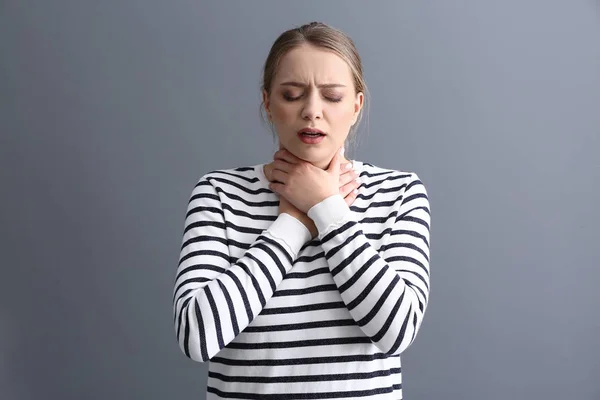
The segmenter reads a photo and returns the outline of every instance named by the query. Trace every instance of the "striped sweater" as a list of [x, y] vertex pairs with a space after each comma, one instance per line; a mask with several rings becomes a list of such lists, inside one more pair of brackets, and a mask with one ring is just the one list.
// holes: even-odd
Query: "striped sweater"
[[214, 171], [202, 176], [193, 189], [188, 205], [179, 263], [175, 279], [173, 298], [174, 325], [179, 346], [186, 356], [198, 362], [208, 362], [207, 399], [349, 399], [365, 397], [371, 399], [402, 399], [402, 381], [400, 354], [413, 342], [421, 324], [429, 297], [429, 248], [430, 214], [427, 192], [416, 174], [381, 168], [365, 162], [352, 161], [362, 180], [357, 199], [349, 208], [340, 194], [331, 196], [311, 208], [307, 214], [315, 223], [319, 236], [311, 240], [310, 232], [300, 221], [288, 214], [278, 215], [279, 195], [270, 190], [261, 165]]

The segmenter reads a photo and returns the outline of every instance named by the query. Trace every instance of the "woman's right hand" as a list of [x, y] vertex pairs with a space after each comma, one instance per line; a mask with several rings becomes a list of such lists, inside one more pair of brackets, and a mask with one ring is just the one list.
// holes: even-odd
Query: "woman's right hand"
[[[354, 202], [358, 194], [353, 191], [358, 189], [360, 182], [355, 181], [358, 177], [357, 172], [352, 169], [352, 163], [347, 162], [341, 165], [339, 179], [339, 191], [349, 207]], [[270, 162], [265, 168], [265, 174], [268, 180], [272, 182], [273, 180], [269, 177], [271, 176], [272, 166]], [[349, 168], [345, 168], [345, 165], [349, 165]]]

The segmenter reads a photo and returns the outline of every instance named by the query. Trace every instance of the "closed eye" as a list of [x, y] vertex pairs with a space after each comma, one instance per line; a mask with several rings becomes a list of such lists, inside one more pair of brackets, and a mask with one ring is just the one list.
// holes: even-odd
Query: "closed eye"
[[[291, 101], [289, 102], [300, 100], [298, 99], [302, 98], [302, 95], [294, 97], [287, 93], [284, 93], [283, 96], [286, 101]], [[343, 99], [340, 97], [333, 97], [325, 96], [325, 99], [328, 101], [336, 103], [341, 101]]]

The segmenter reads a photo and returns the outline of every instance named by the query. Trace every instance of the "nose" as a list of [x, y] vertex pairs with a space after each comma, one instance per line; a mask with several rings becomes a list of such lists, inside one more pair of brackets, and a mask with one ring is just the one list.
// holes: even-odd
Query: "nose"
[[306, 120], [314, 120], [323, 118], [322, 102], [317, 91], [312, 91], [312, 93], [306, 97], [306, 99], [302, 109], [302, 118]]

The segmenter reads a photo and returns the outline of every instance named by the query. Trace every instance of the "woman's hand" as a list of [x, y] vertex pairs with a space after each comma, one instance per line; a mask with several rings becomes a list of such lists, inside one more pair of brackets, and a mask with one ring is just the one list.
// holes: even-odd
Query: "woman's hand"
[[335, 194], [341, 194], [349, 206], [353, 203], [357, 194], [353, 191], [361, 184], [355, 180], [356, 173], [351, 169], [341, 169], [341, 156], [339, 151], [335, 153], [328, 168], [324, 170], [314, 166], [310, 163], [298, 158], [283, 148], [276, 152], [272, 163], [266, 167], [266, 175], [270, 182], [270, 189], [284, 197], [295, 207], [304, 214], [312, 207], [327, 198]]

